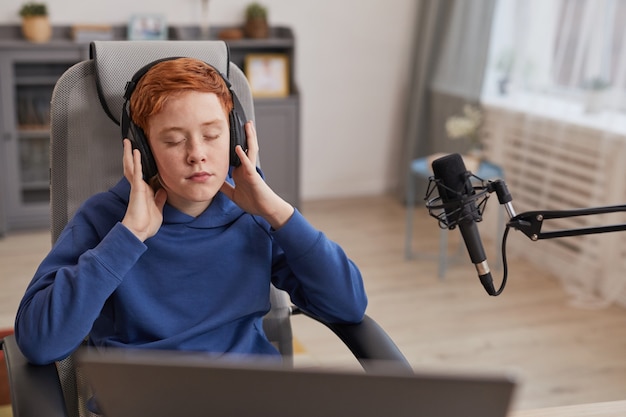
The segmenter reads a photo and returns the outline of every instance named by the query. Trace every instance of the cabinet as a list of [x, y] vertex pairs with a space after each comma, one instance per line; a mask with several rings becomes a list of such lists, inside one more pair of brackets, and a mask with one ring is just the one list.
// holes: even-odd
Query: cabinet
[[271, 185], [274, 191], [294, 206], [299, 207], [300, 202], [299, 193], [299, 144], [298, 137], [299, 127], [298, 123], [299, 115], [298, 97], [294, 95], [285, 99], [261, 99], [255, 100], [256, 124], [259, 139], [260, 153], [260, 163], [267, 182]]
[[[89, 58], [88, 43], [77, 43], [70, 40], [70, 27], [54, 27], [52, 40], [44, 44], [29, 43], [20, 38], [19, 28], [8, 26], [0, 26], [0, 236], [10, 230], [30, 228], [44, 228], [49, 226], [49, 103], [55, 83], [61, 74], [72, 65]], [[290, 84], [288, 97], [255, 99], [256, 122], [261, 150], [260, 155], [262, 167], [267, 181], [276, 192], [296, 207], [300, 205], [299, 192], [299, 95], [293, 76], [295, 43], [291, 29], [278, 27], [271, 29], [270, 38], [261, 40], [247, 39], [228, 41], [232, 61], [244, 70], [245, 57], [249, 54], [280, 54], [287, 57]], [[196, 27], [174, 27], [170, 29], [170, 39], [198, 39], [201, 31]], [[114, 27], [115, 38], [124, 32], [122, 27]], [[215, 27], [213, 31], [213, 39], [221, 28]]]
[[0, 41], [0, 158], [1, 164], [0, 185], [0, 235], [11, 229], [37, 228], [46, 227], [49, 223], [49, 105], [51, 94], [57, 79], [65, 70], [75, 63], [87, 58], [87, 48], [74, 45], [37, 45], [19, 41]]

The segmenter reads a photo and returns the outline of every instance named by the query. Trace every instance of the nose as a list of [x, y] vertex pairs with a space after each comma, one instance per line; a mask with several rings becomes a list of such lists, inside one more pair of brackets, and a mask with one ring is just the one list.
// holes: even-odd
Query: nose
[[205, 162], [207, 158], [205, 149], [202, 145], [202, 141], [197, 139], [187, 140], [187, 160], [189, 164], [195, 164]]

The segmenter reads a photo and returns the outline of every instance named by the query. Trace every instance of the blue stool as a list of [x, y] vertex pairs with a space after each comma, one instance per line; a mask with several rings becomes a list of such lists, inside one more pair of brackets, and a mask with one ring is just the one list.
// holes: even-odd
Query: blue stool
[[[410, 165], [410, 170], [408, 182], [406, 199], [407, 209], [405, 239], [405, 260], [413, 259], [415, 255], [412, 249], [413, 218], [415, 205], [415, 190], [416, 182], [419, 178], [427, 182], [433, 174], [429, 163], [429, 157], [424, 157], [413, 160]], [[487, 161], [482, 161], [476, 171], [471, 173], [484, 180], [504, 178], [504, 174], [503, 170], [500, 166]], [[440, 235], [439, 262], [438, 276], [441, 278], [445, 277], [448, 261], [448, 229], [442, 229]], [[496, 249], [498, 254], [500, 246], [499, 237], [502, 236], [504, 228], [504, 208], [500, 206], [498, 218], [498, 239], [496, 239]], [[501, 266], [501, 260], [498, 256], [497, 267]]]

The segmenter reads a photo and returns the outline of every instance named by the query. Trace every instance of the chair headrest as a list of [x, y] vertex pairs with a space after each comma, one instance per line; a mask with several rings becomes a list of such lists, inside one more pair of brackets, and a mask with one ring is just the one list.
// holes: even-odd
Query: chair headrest
[[196, 58], [207, 62], [228, 77], [229, 73], [229, 51], [225, 42], [221, 41], [152, 41], [93, 41], [90, 46], [90, 53], [95, 65], [98, 96], [106, 114], [119, 126], [123, 107], [126, 83], [131, 80], [134, 74], [140, 69], [149, 63], [159, 59], [177, 56], [181, 56]]

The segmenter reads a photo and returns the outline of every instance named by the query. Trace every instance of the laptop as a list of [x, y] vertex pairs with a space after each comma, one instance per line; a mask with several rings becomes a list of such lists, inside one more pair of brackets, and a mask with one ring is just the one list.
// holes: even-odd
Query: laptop
[[398, 371], [392, 367], [377, 366], [375, 372], [318, 368], [289, 368], [266, 359], [252, 360], [232, 357], [217, 359], [208, 356], [178, 352], [146, 351], [104, 351], [87, 350], [79, 356], [79, 363], [95, 394], [94, 398], [105, 417], [207, 417], [384, 417], [505, 417], [511, 404], [516, 382], [512, 375]]

